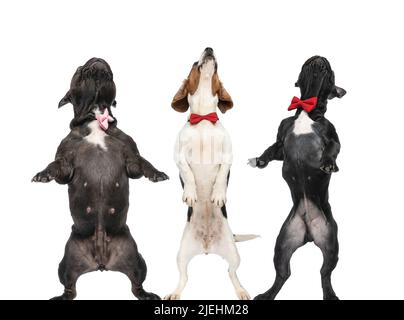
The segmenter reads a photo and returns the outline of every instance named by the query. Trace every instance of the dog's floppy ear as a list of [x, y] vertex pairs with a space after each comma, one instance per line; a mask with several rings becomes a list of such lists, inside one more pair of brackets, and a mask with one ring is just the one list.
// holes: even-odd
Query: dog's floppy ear
[[338, 98], [342, 98], [346, 93], [346, 90], [337, 86], [334, 86], [334, 87], [331, 92], [328, 96], [328, 99], [332, 99], [336, 97]]
[[221, 83], [221, 88], [218, 94], [219, 101], [218, 103], [218, 107], [221, 111], [222, 113], [226, 113], [225, 112], [233, 107], [233, 102], [231, 97], [225, 89]]
[[59, 108], [69, 103], [71, 103], [70, 89], [60, 101], [58, 105], [58, 109]]
[[191, 70], [186, 80], [184, 80], [182, 85], [174, 97], [171, 104], [172, 108], [179, 112], [186, 112], [189, 107], [188, 98], [188, 94], [193, 95], [197, 89], [199, 84], [200, 72], [198, 68], [198, 64], [196, 61], [193, 65]]
[[173, 109], [179, 112], [185, 112], [187, 111], [189, 107], [188, 98], [188, 88], [187, 90], [188, 84], [189, 79], [187, 79], [183, 81], [183, 83], [175, 95], [172, 101], [171, 105]]
[[225, 112], [233, 107], [233, 102], [231, 97], [224, 87], [217, 74], [218, 73], [215, 73], [212, 80], [212, 91], [213, 95], [218, 95], [218, 99], [219, 99], [218, 103], [218, 107], [222, 113], [226, 113]]

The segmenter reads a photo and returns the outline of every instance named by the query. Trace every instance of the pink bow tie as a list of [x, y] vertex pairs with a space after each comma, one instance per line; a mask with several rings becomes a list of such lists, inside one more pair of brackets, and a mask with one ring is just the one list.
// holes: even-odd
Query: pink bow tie
[[114, 118], [108, 114], [110, 113], [106, 107], [103, 114], [96, 114], [96, 118], [99, 124], [100, 128], [104, 130], [104, 131], [108, 129], [109, 125], [109, 122], [113, 122], [114, 120]]

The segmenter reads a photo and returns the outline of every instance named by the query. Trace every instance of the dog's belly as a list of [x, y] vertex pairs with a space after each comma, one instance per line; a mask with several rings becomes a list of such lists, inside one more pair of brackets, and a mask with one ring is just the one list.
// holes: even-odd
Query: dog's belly
[[284, 159], [282, 173], [292, 192], [295, 197], [300, 198], [306, 195], [317, 197], [321, 194], [321, 198], [328, 187], [329, 179], [329, 175], [325, 173], [320, 169], [322, 156], [324, 148], [324, 143], [321, 138], [317, 133], [318, 128], [313, 126], [313, 132], [296, 135], [292, 130], [287, 136], [284, 141]]
[[202, 249], [204, 253], [209, 253], [214, 246], [222, 239], [225, 219], [220, 208], [214, 205], [211, 201], [211, 197], [213, 188], [220, 165], [191, 164], [191, 168], [195, 179], [198, 199], [196, 205], [194, 205], [192, 215], [190, 219], [190, 230], [193, 235], [194, 239], [202, 245]]
[[284, 147], [285, 161], [296, 167], [303, 167], [320, 168], [320, 163], [322, 155], [324, 148], [324, 144], [321, 138], [314, 132], [300, 135], [296, 135], [293, 133], [287, 135], [284, 141]]
[[210, 201], [217, 174], [220, 167], [220, 165], [216, 164], [209, 165], [205, 164], [191, 164], [190, 166], [194, 175], [197, 192], [198, 200], [201, 201]]
[[193, 208], [193, 215], [192, 215], [189, 223], [190, 231], [194, 239], [201, 244], [202, 250], [205, 254], [212, 252], [212, 248], [218, 245], [224, 236], [225, 236], [224, 229], [227, 225], [227, 220], [224, 218], [220, 208], [214, 205], [211, 201], [204, 200], [202, 201], [198, 201]]
[[119, 151], [109, 145], [108, 150], [95, 146], [89, 146], [88, 144], [78, 148], [77, 155], [75, 161], [75, 168], [73, 180], [69, 185], [69, 200], [71, 213], [73, 218], [76, 231], [84, 235], [94, 234], [96, 228], [101, 229], [108, 233], [116, 232], [125, 226], [129, 202], [129, 183], [123, 157]]

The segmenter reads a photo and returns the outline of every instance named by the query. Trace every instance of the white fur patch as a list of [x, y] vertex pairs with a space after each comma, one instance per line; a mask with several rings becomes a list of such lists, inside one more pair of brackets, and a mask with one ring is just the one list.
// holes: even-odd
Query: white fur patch
[[107, 135], [100, 127], [97, 120], [93, 120], [95, 121], [91, 121], [88, 125], [88, 127], [91, 131], [90, 134], [85, 137], [85, 140], [89, 143], [100, 146], [102, 149], [107, 150], [107, 148], [105, 142], [105, 138]]
[[215, 70], [215, 66], [213, 60], [207, 62], [201, 67], [201, 71], [199, 83], [197, 89], [193, 95], [188, 94], [188, 100], [190, 107], [191, 113], [197, 113], [195, 114], [205, 115], [216, 111], [218, 103], [218, 96], [212, 94], [212, 78], [214, 74]]
[[298, 135], [312, 133], [313, 131], [312, 125], [314, 122], [308, 115], [306, 111], [303, 110], [300, 114], [298, 118], [295, 120], [294, 125], [293, 134]]

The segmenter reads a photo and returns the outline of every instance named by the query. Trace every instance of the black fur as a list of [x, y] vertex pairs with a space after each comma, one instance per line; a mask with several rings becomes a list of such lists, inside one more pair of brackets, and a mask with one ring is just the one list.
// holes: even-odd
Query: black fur
[[327, 238], [324, 243], [317, 244], [323, 252], [324, 262], [321, 273], [323, 292], [324, 299], [337, 299], [331, 284], [331, 274], [338, 261], [338, 251], [337, 226], [333, 218], [328, 199], [328, 188], [332, 172], [339, 171], [336, 161], [340, 148], [339, 138], [332, 123], [326, 119], [324, 115], [327, 109], [327, 100], [337, 97], [341, 98], [346, 92], [335, 85], [334, 74], [327, 59], [315, 55], [304, 63], [296, 85], [300, 88], [302, 100], [318, 96], [318, 106], [308, 115], [315, 122], [312, 126], [314, 133], [295, 135], [293, 131], [295, 121], [302, 111], [299, 107], [294, 116], [284, 119], [279, 126], [276, 142], [271, 146], [259, 157], [255, 159], [256, 166], [260, 168], [266, 167], [270, 161], [275, 160], [283, 161], [282, 175], [290, 187], [293, 203], [293, 207], [281, 230], [276, 242], [274, 261], [276, 272], [276, 278], [272, 287], [266, 292], [256, 297], [256, 299], [274, 299], [281, 288], [290, 275], [290, 260], [293, 253], [297, 248], [309, 241], [313, 241], [308, 222], [305, 216], [309, 212], [304, 212], [302, 219], [305, 224], [306, 233], [303, 241], [296, 246], [290, 238], [289, 227], [296, 214], [300, 203], [308, 199], [320, 210], [326, 221], [327, 231]]
[[76, 295], [76, 282], [79, 276], [90, 271], [103, 270], [119, 271], [127, 275], [132, 283], [132, 291], [138, 299], [160, 299], [157, 295], [144, 291], [142, 284], [146, 276], [146, 265], [126, 224], [129, 201], [129, 178], [137, 179], [144, 176], [154, 182], [166, 180], [169, 176], [157, 170], [141, 156], [133, 139], [118, 128], [116, 120], [110, 124], [105, 141], [107, 150], [87, 142], [85, 138], [91, 131], [86, 125], [95, 118], [93, 110], [98, 107], [102, 111], [107, 108], [112, 116], [111, 106], [115, 105], [115, 86], [111, 69], [103, 59], [92, 58], [75, 72], [68, 92], [60, 102], [59, 107], [71, 102], [74, 109], [74, 117], [70, 124], [71, 131], [61, 143], [56, 154], [55, 161], [48, 165], [46, 169], [34, 176], [33, 182], [48, 182], [54, 179], [59, 184], [68, 184], [70, 209], [74, 223], [71, 235], [66, 245], [64, 257], [59, 266], [59, 278], [65, 289], [64, 293], [55, 299], [73, 299]]

